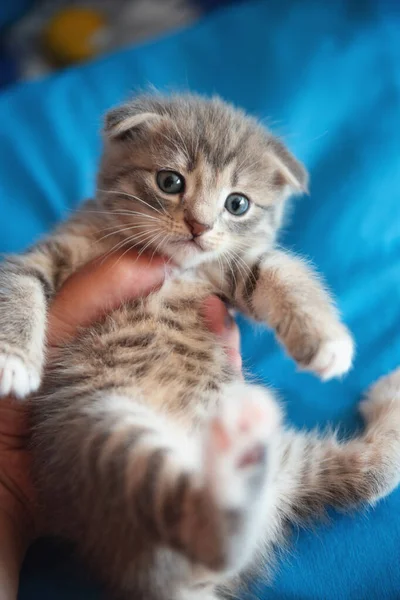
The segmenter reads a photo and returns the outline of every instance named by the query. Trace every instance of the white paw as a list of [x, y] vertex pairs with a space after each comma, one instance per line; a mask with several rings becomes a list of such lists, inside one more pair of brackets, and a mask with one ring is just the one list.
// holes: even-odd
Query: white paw
[[280, 411], [271, 394], [266, 390], [256, 386], [241, 383], [232, 385], [223, 399], [216, 415], [211, 421], [206, 442], [205, 454], [206, 466], [206, 475], [210, 482], [219, 505], [239, 506], [246, 502], [250, 491], [254, 492], [254, 485], [262, 486], [265, 480], [265, 475], [267, 459], [267, 447], [270, 435], [277, 429], [280, 419]]
[[306, 369], [314, 372], [320, 377], [323, 382], [335, 377], [340, 377], [348, 372], [352, 365], [354, 354], [354, 342], [350, 335], [346, 333], [339, 337], [333, 339], [329, 339], [321, 343], [316, 354]]
[[36, 391], [39, 387], [41, 378], [39, 370], [32, 366], [26, 363], [20, 358], [11, 354], [0, 354], [0, 396], [12, 395], [21, 399]]

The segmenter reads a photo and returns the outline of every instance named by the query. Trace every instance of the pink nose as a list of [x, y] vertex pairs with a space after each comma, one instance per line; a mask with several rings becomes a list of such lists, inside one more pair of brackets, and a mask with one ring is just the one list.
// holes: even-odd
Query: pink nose
[[207, 224], [199, 222], [192, 218], [193, 217], [185, 216], [185, 221], [194, 237], [196, 237], [200, 236], [205, 232], [211, 229], [211, 226]]

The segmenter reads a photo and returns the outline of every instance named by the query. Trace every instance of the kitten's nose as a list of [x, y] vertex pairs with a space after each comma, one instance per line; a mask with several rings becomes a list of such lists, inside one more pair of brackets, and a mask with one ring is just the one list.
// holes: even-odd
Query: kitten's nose
[[196, 237], [200, 236], [205, 232], [211, 229], [211, 225], [206, 224], [198, 221], [189, 216], [185, 216], [185, 221], [194, 237]]

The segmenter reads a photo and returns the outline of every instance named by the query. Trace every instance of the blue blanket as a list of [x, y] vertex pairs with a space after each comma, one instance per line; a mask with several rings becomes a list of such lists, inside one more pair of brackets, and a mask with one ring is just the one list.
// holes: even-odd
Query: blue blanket
[[[102, 113], [136, 89], [151, 83], [162, 89], [190, 89], [209, 94], [215, 92], [254, 113], [285, 138], [292, 150], [305, 162], [311, 173], [311, 196], [295, 202], [281, 242], [314, 260], [336, 295], [345, 320], [355, 334], [358, 350], [354, 371], [342, 382], [321, 383], [309, 375], [296, 373], [293, 363], [285, 358], [270, 334], [242, 322], [244, 362], [257, 377], [274, 385], [285, 400], [289, 420], [299, 428], [340, 424], [348, 432], [357, 427], [356, 406], [361, 393], [374, 379], [400, 364], [400, 16], [395, 2], [349, 1], [324, 2], [271, 0], [247, 2], [216, 12], [191, 28], [142, 47], [118, 53], [94, 63], [59, 74], [46, 81], [14, 88], [0, 97], [1, 136], [0, 141], [0, 251], [22, 250], [93, 191], [95, 170], [100, 148], [99, 131]], [[332, 514], [332, 524], [318, 526], [314, 532], [295, 532], [292, 545], [282, 558], [272, 585], [254, 584], [260, 599], [367, 599], [400, 597], [399, 549], [400, 545], [400, 492], [395, 492], [372, 512], [351, 517]], [[99, 596], [66, 550], [43, 545], [33, 548], [24, 567], [20, 596], [22, 600], [54, 598], [95, 598]]]

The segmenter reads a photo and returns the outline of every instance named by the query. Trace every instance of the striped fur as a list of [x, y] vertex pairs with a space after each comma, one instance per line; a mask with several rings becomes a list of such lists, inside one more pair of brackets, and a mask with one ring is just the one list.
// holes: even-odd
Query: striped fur
[[[251, 317], [270, 326], [289, 353], [301, 367], [313, 370], [325, 379], [345, 372], [351, 366], [353, 343], [322, 284], [302, 260], [274, 248], [287, 196], [308, 186], [305, 171], [280, 142], [250, 118], [217, 99], [207, 101], [191, 96], [171, 98], [144, 97], [111, 112], [106, 120], [105, 145], [96, 198], [48, 237], [21, 256], [11, 257], [0, 266], [0, 392], [25, 396], [41, 387], [32, 400], [34, 474], [47, 530], [72, 540], [96, 573], [103, 577], [114, 597], [154, 600], [211, 600], [235, 593], [259, 563], [272, 563], [274, 548], [282, 542], [289, 523], [302, 522], [322, 513], [326, 504], [340, 508], [371, 503], [397, 486], [400, 469], [400, 374], [380, 384], [363, 408], [368, 427], [357, 439], [342, 444], [332, 437], [286, 431], [276, 401], [270, 391], [242, 382], [200, 316], [204, 300], [215, 293]], [[160, 289], [144, 299], [125, 304], [52, 355], [43, 378], [45, 327], [49, 302], [68, 276], [93, 257], [131, 246], [168, 255], [177, 267]], [[185, 180], [184, 191], [169, 196], [156, 187], [157, 170], [177, 170]], [[224, 209], [225, 198], [232, 192], [244, 194], [251, 200], [248, 213], [236, 218]], [[207, 230], [198, 238], [193, 238], [187, 216]]]

